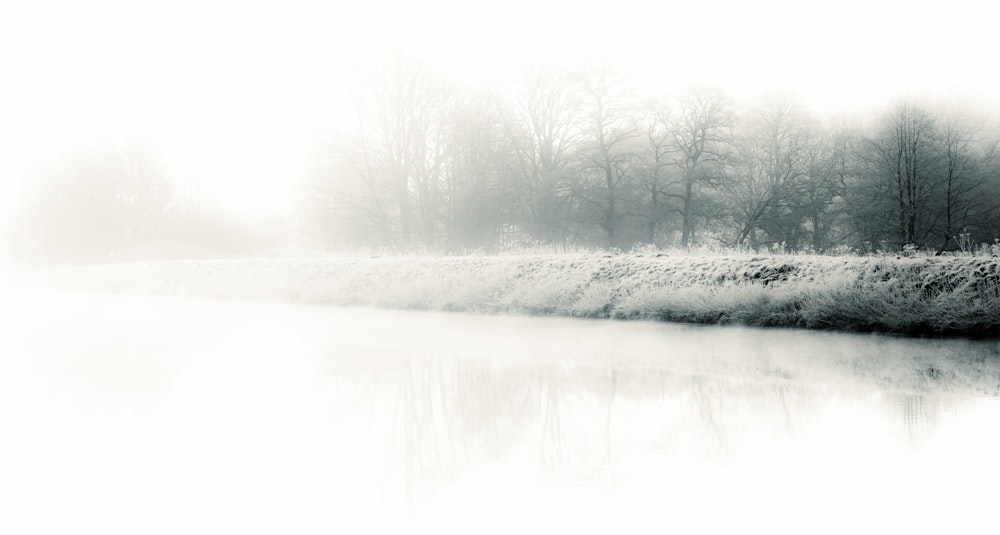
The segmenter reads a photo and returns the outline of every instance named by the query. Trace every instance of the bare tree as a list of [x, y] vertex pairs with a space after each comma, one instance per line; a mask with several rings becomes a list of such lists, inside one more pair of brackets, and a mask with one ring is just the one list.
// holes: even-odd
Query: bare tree
[[565, 236], [560, 230], [566, 212], [564, 183], [566, 169], [573, 156], [579, 137], [579, 96], [577, 84], [570, 74], [552, 70], [539, 70], [528, 73], [508, 103], [499, 103], [504, 131], [511, 150], [508, 166], [521, 183], [523, 219], [532, 238], [544, 241], [561, 241]]
[[721, 91], [707, 88], [696, 88], [678, 98], [675, 111], [667, 122], [667, 128], [672, 138], [675, 151], [675, 165], [680, 168], [682, 178], [679, 191], [673, 194], [680, 202], [680, 212], [682, 219], [681, 247], [687, 247], [693, 243], [695, 230], [695, 221], [698, 214], [697, 203], [700, 186], [711, 183], [712, 179], [719, 177], [719, 168], [726, 150], [731, 127], [735, 121], [731, 103]]
[[133, 134], [122, 142], [103, 137], [91, 146], [52, 154], [45, 166], [33, 178], [32, 188], [25, 192], [23, 212], [12, 224], [18, 230], [14, 243], [14, 252], [32, 260], [61, 262], [105, 261], [136, 253], [138, 249], [164, 238], [170, 226], [170, 213], [175, 197], [173, 185], [166, 162], [146, 139]]
[[421, 230], [423, 243], [428, 246], [434, 246], [439, 219], [441, 178], [445, 149], [447, 115], [455, 97], [453, 89], [438, 75], [412, 62], [397, 59], [395, 66], [381, 82], [376, 84], [376, 126], [385, 160], [390, 170], [400, 214], [400, 231], [404, 245], [411, 243], [410, 229], [416, 227]]
[[755, 231], [771, 228], [770, 239], [780, 241], [802, 223], [795, 213], [804, 191], [810, 187], [808, 179], [815, 153], [809, 138], [810, 129], [803, 111], [796, 102], [784, 97], [774, 97], [752, 112], [743, 126], [736, 142], [736, 152], [727, 183], [733, 206], [737, 232], [734, 243], [740, 247], [748, 242], [756, 246], [761, 243]]
[[620, 194], [624, 181], [629, 177], [636, 155], [630, 142], [638, 138], [641, 134], [624, 90], [611, 72], [603, 68], [590, 72], [584, 83], [587, 116], [586, 121], [586, 143], [581, 155], [579, 179], [575, 184], [574, 195], [598, 214], [598, 226], [605, 232], [607, 249], [619, 247], [619, 219], [624, 215]]
[[318, 143], [307, 176], [305, 191], [305, 210], [311, 232], [330, 248], [346, 245], [363, 245], [385, 247], [393, 245], [396, 238], [392, 231], [392, 187], [378, 159], [376, 147], [363, 128], [356, 128], [352, 136], [333, 136]]
[[658, 239], [667, 221], [670, 197], [676, 196], [669, 191], [671, 169], [674, 165], [673, 154], [674, 148], [673, 143], [674, 139], [669, 129], [669, 111], [662, 102], [654, 102], [646, 105], [645, 132], [644, 168], [640, 179], [642, 183], [645, 200], [644, 216], [646, 221], [645, 242], [649, 244], [658, 244]]
[[939, 251], [945, 251], [960, 232], [968, 226], [976, 212], [984, 206], [982, 193], [986, 175], [985, 165], [996, 156], [997, 143], [986, 143], [976, 137], [981, 128], [976, 126], [970, 117], [951, 112], [944, 115], [939, 122], [939, 132], [943, 163], [943, 173], [940, 198], [943, 205], [941, 209], [943, 239]]
[[457, 252], [478, 249], [495, 251], [501, 246], [503, 229], [515, 218], [517, 184], [507, 165], [511, 153], [509, 144], [505, 138], [499, 114], [488, 98], [483, 95], [467, 95], [453, 115], [448, 131], [446, 158], [444, 169], [446, 251]]
[[922, 245], [931, 233], [935, 216], [932, 209], [932, 203], [941, 183], [941, 156], [938, 130], [933, 118], [921, 108], [910, 102], [900, 102], [882, 118], [875, 133], [867, 141], [864, 156], [870, 167], [872, 179], [878, 188], [871, 191], [892, 205], [890, 225], [895, 228], [897, 245], [911, 244]]
[[367, 222], [366, 226], [386, 244], [399, 248], [409, 248], [419, 245], [434, 248], [442, 237], [445, 186], [443, 182], [448, 145], [448, 128], [458, 97], [458, 91], [442, 76], [398, 54], [388, 66], [374, 66], [356, 94], [357, 123], [346, 136], [334, 140], [332, 146], [323, 149], [321, 159], [327, 161], [320, 165], [310, 186], [314, 198], [327, 199], [336, 209], [345, 211], [347, 216]]
[[845, 223], [847, 208], [846, 201], [849, 181], [855, 180], [858, 172], [853, 156], [859, 138], [858, 127], [848, 122], [838, 121], [814, 128], [817, 135], [812, 144], [813, 150], [813, 160], [809, 176], [811, 186], [804, 191], [803, 202], [803, 223], [809, 234], [807, 245], [816, 251], [823, 251], [836, 244], [844, 244], [850, 236], [850, 227]]
[[895, 107], [866, 132], [854, 126], [820, 125], [790, 99], [774, 98], [737, 115], [732, 103], [719, 90], [697, 89], [640, 110], [622, 82], [608, 70], [594, 70], [581, 77], [550, 69], [529, 73], [513, 91], [486, 95], [470, 92], [399, 56], [359, 91], [358, 125], [349, 133], [324, 147], [315, 172], [310, 197], [333, 226], [369, 245], [459, 252], [472, 249], [495, 250], [504, 243], [531, 243], [597, 245], [612, 249], [638, 243], [693, 245], [703, 233], [737, 246], [775, 244], [823, 251], [840, 244], [940, 245], [941, 250], [956, 247], [955, 236], [967, 229], [988, 240], [1000, 225], [990, 192], [1000, 191], [996, 143], [988, 143], [982, 125], [958, 114], [933, 115], [908, 102]]

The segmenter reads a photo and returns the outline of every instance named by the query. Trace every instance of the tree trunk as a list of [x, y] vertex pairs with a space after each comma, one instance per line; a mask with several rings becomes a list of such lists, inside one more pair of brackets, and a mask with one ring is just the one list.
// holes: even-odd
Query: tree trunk
[[683, 213], [681, 246], [686, 249], [691, 243], [693, 239], [693, 178], [690, 171], [686, 174], [685, 181], [685, 190], [683, 200], [683, 205], [682, 209]]
[[615, 248], [617, 244], [616, 225], [617, 214], [616, 213], [614, 183], [614, 172], [611, 163], [607, 162], [605, 167], [606, 177], [607, 196], [606, 227], [608, 245], [608, 249], [611, 250]]

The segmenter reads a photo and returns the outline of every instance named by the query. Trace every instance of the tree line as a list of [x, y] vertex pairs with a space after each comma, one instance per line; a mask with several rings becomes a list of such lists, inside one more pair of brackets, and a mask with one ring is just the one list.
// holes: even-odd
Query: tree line
[[373, 247], [396, 251], [489, 252], [527, 246], [586, 247], [626, 250], [643, 245], [687, 247], [704, 245], [797, 251], [899, 250], [905, 246], [947, 251], [1000, 237], [998, 130], [971, 113], [902, 99], [873, 118], [819, 121], [792, 97], [774, 94], [741, 106], [719, 89], [702, 87], [659, 98], [639, 98], [615, 71], [597, 68], [581, 72], [542, 70], [526, 73], [512, 88], [501, 91], [471, 90], [414, 63], [399, 59], [388, 67], [375, 70], [358, 92], [355, 123], [320, 147], [306, 189], [307, 227], [329, 247]]
[[29, 178], [18, 207], [4, 238], [10, 254], [24, 261], [47, 263], [91, 263], [112, 261], [201, 256], [240, 256], [252, 253], [263, 241], [251, 231], [229, 221], [214, 208], [180, 190], [174, 180], [168, 161], [144, 135], [130, 135], [121, 140], [103, 137], [83, 146], [54, 153]]
[[872, 117], [819, 120], [789, 95], [771, 95], [739, 104], [718, 88], [699, 87], [655, 98], [639, 98], [616, 71], [597, 68], [584, 71], [535, 70], [494, 91], [468, 88], [413, 62], [400, 59], [359, 82], [353, 120], [319, 143], [295, 210], [302, 236], [228, 220], [219, 210], [178, 188], [166, 159], [141, 135], [99, 140], [92, 145], [52, 156], [31, 178], [4, 240], [11, 255], [44, 262], [200, 256], [244, 256], [309, 239], [325, 248], [461, 254], [534, 248], [630, 250], [640, 247], [724, 247], [829, 253], [887, 251], [917, 248], [944, 252], [1000, 239], [1000, 130], [974, 112], [902, 99]]

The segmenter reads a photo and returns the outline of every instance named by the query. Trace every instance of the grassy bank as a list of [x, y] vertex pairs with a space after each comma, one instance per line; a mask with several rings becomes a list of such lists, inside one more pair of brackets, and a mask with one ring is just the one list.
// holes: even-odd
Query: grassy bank
[[621, 255], [579, 254], [485, 257], [413, 257], [183, 261], [112, 265], [60, 270], [52, 274], [60, 286], [78, 289], [188, 296], [262, 299], [289, 302], [496, 313], [550, 314], [597, 318], [651, 319], [694, 323], [733, 323], [757, 326], [780, 326], [918, 334], [999, 335], [1000, 331], [1000, 265], [995, 257], [922, 257], [725, 256]]

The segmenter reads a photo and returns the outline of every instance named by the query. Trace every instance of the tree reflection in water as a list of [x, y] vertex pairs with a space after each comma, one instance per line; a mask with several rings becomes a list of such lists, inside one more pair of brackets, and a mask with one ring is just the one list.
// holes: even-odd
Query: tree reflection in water
[[[944, 394], [878, 393], [884, 382], [878, 373], [859, 373], [857, 366], [816, 362], [804, 366], [837, 370], [837, 376], [825, 376], [824, 380], [801, 380], [802, 370], [767, 360], [758, 364], [738, 359], [739, 366], [715, 363], [717, 373], [705, 373], [704, 363], [687, 375], [672, 359], [648, 361], [639, 366], [606, 366], [589, 362], [503, 361], [463, 353], [403, 352], [383, 356], [382, 365], [366, 368], [362, 378], [350, 374], [334, 376], [378, 394], [366, 397], [373, 441], [385, 441], [390, 446], [382, 462], [372, 463], [385, 467], [380, 487], [399, 488], [410, 499], [435, 491], [488, 465], [541, 474], [544, 480], [612, 480], [636, 470], [643, 462], [687, 458], [732, 458], [796, 436], [832, 404], [854, 404], [867, 414], [899, 421], [910, 446], [918, 446], [922, 437], [932, 432], [942, 408], [960, 402]], [[391, 411], [379, 411], [377, 407], [391, 401]]]
[[[16, 519], [51, 532], [71, 532], [86, 513], [94, 525], [119, 517], [108, 533], [133, 533], [151, 518], [168, 522], [164, 532], [192, 532], [191, 521], [212, 532], [306, 532], [309, 524], [324, 526], [313, 532], [393, 532], [466, 533], [488, 522], [499, 532], [631, 532], [669, 517], [683, 531], [731, 532], [753, 524], [792, 533], [820, 517], [835, 532], [851, 532], [855, 517], [883, 518], [876, 531], [901, 532], [911, 525], [936, 532], [969, 531], [990, 510], [991, 494], [972, 490], [974, 482], [1000, 479], [994, 458], [1000, 439], [992, 424], [1000, 417], [1000, 344], [963, 340], [919, 340], [860, 335], [539, 318], [488, 317], [117, 297], [65, 296], [47, 301], [31, 293], [32, 307], [15, 306], [0, 330], [0, 391], [7, 463], [2, 466]], [[907, 514], [916, 505], [933, 509], [942, 522]], [[44, 515], [55, 509], [70, 511], [64, 521]]]

